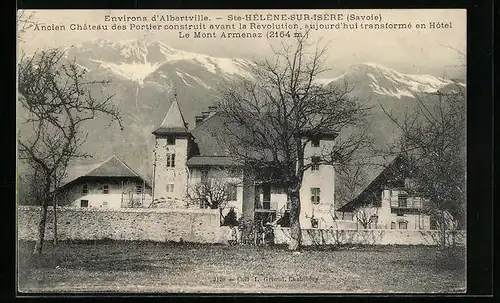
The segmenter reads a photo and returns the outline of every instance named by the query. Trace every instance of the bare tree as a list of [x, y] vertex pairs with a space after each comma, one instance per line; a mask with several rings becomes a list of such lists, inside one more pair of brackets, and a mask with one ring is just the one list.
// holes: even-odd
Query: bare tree
[[201, 208], [219, 209], [223, 209], [228, 200], [229, 187], [234, 185], [227, 182], [219, 178], [212, 178], [206, 181], [195, 183], [188, 187], [188, 197], [193, 203]]
[[85, 76], [86, 71], [80, 68], [73, 62], [67, 61], [64, 57], [64, 53], [56, 49], [42, 51], [31, 56], [21, 58], [18, 64], [18, 99], [19, 107], [18, 118], [19, 132], [18, 137], [19, 159], [43, 175], [43, 181], [39, 184], [43, 193], [41, 218], [39, 224], [39, 236], [33, 253], [41, 253], [44, 238], [47, 210], [50, 201], [54, 201], [54, 189], [58, 188], [62, 179], [66, 174], [66, 170], [71, 160], [81, 157], [90, 157], [87, 153], [80, 152], [80, 148], [87, 138], [88, 133], [85, 129], [85, 124], [101, 114], [111, 116], [111, 122], [117, 121], [122, 130], [121, 118], [117, 109], [111, 102], [112, 96], [105, 96], [101, 99], [94, 96], [93, 88], [101, 89], [108, 81], [90, 80]]
[[[364, 137], [354, 130], [357, 125], [361, 123], [367, 113], [366, 109], [348, 95], [352, 89], [345, 83], [340, 87], [332, 85], [321, 85], [316, 81], [322, 73], [328, 70], [324, 65], [327, 49], [316, 44], [315, 48], [306, 43], [307, 34], [292, 44], [281, 43], [281, 49], [273, 49], [273, 58], [255, 62], [252, 79], [239, 81], [233, 85], [228, 85], [221, 90], [222, 98], [220, 107], [223, 114], [226, 133], [221, 143], [225, 145], [235, 159], [243, 163], [248, 171], [253, 172], [256, 179], [265, 182], [284, 185], [291, 203], [290, 217], [291, 221], [291, 240], [288, 248], [295, 251], [301, 246], [301, 232], [299, 218], [301, 206], [300, 193], [304, 172], [314, 165], [323, 164], [332, 165], [336, 163], [349, 161], [354, 151], [363, 145]], [[339, 138], [333, 147], [323, 150], [320, 159], [305, 158], [305, 148], [310, 141], [328, 134], [332, 137], [347, 129], [352, 130], [345, 137]]]
[[443, 233], [441, 244], [445, 246], [446, 213], [450, 214], [462, 226], [465, 219], [466, 137], [466, 101], [465, 88], [460, 84], [456, 83], [450, 85], [446, 88], [434, 93], [428, 93], [418, 96], [416, 109], [411, 112], [407, 111], [403, 118], [399, 118], [392, 113], [383, 108], [384, 112], [401, 131], [402, 137], [396, 142], [392, 144], [391, 149], [395, 152], [404, 154], [408, 160], [409, 166], [414, 183], [414, 191], [423, 197], [429, 199], [428, 206], [431, 212], [440, 214], [441, 228]]
[[355, 214], [356, 219], [359, 224], [361, 224], [364, 229], [367, 229], [372, 227], [373, 223], [376, 229], [376, 225], [378, 222], [378, 215], [379, 207], [378, 207], [371, 205], [366, 205], [368, 206], [363, 206], [356, 209]]
[[[220, 213], [221, 225], [224, 225], [225, 217], [223, 211], [232, 196], [236, 196], [238, 182], [231, 182], [222, 177], [213, 177], [190, 185], [187, 190], [187, 196], [190, 204], [202, 208], [219, 209]], [[231, 207], [230, 211], [234, 212], [234, 207]]]

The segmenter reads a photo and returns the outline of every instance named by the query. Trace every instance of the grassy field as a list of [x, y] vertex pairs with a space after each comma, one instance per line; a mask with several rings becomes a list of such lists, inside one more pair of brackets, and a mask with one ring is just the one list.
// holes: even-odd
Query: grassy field
[[47, 242], [42, 256], [32, 256], [33, 242], [20, 242], [18, 252], [18, 288], [20, 292], [151, 292], [221, 293], [242, 292], [265, 293], [308, 293], [358, 293], [362, 292], [393, 293], [427, 293], [431, 292], [458, 293], [465, 291], [465, 248], [442, 251], [435, 247], [413, 246], [392, 246], [358, 247], [316, 250], [312, 249], [304, 250], [299, 254], [290, 252], [282, 247], [263, 248], [259, 247], [139, 242], [98, 242], [76, 243], [62, 242], [56, 247]]

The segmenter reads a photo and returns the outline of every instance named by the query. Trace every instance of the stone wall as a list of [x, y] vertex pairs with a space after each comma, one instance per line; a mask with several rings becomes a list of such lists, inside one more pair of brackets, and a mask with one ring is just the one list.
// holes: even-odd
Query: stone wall
[[[57, 222], [58, 240], [96, 240], [100, 239], [166, 241], [181, 241], [205, 243], [227, 243], [227, 230], [220, 227], [220, 215], [218, 210], [186, 209], [94, 209], [59, 207], [57, 213]], [[37, 229], [41, 211], [39, 207], [29, 206], [19, 206], [18, 211], [18, 239], [27, 240], [35, 240], [37, 236]], [[48, 209], [45, 239], [53, 239], [53, 214], [52, 207]]]
[[333, 228], [336, 229], [344, 229], [348, 230], [353, 229], [359, 229], [360, 227], [361, 226], [357, 222], [350, 220], [335, 220], [333, 223]]
[[[57, 218], [58, 240], [96, 240], [103, 239], [156, 241], [160, 242], [169, 241], [180, 241], [204, 243], [227, 243], [229, 232], [228, 227], [220, 227], [220, 214], [218, 210], [184, 209], [124, 209], [80, 208], [58, 207]], [[441, 232], [434, 230], [419, 230], [367, 229], [349, 229], [344, 226], [334, 229], [302, 229], [302, 245], [328, 245], [351, 244], [378, 245], [437, 245], [440, 241]], [[37, 230], [40, 214], [40, 208], [35, 206], [19, 206], [18, 211], [18, 239], [25, 240], [37, 240]], [[466, 241], [465, 231], [446, 231], [446, 240], [448, 245], [465, 245]], [[290, 229], [278, 227], [275, 230], [275, 244], [287, 244], [290, 238]], [[53, 210], [49, 207], [47, 218], [45, 239], [49, 240], [53, 239]]]
[[[341, 245], [345, 244], [364, 245], [438, 245], [440, 242], [441, 232], [434, 230], [403, 230], [381, 229], [365, 229], [353, 230], [343, 229], [302, 229], [302, 244], [306, 246], [313, 245]], [[446, 231], [446, 237], [447, 245], [457, 245], [464, 246], [466, 242], [466, 236], [465, 231]], [[290, 228], [275, 228], [275, 244], [287, 244], [290, 238]]]

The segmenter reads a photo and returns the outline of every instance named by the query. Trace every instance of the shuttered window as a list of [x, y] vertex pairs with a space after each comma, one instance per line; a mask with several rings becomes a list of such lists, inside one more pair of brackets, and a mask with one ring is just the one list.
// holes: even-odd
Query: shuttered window
[[167, 154], [167, 167], [175, 167], [175, 154], [171, 153]]
[[316, 204], [319, 203], [320, 203], [320, 188], [311, 188], [311, 202]]

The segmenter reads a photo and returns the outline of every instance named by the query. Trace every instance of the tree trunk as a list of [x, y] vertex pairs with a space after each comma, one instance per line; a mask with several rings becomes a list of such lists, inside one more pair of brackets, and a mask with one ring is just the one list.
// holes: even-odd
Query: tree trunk
[[38, 227], [38, 238], [35, 244], [34, 250], [33, 253], [36, 254], [41, 254], [42, 250], [45, 233], [45, 229], [46, 223], [47, 214], [48, 202], [46, 198], [42, 203], [42, 211]]
[[443, 248], [446, 247], [446, 231], [445, 220], [445, 216], [444, 211], [441, 210], [441, 234], [442, 232], [441, 239], [441, 245]]
[[40, 219], [38, 227], [38, 238], [35, 244], [33, 254], [41, 254], [44, 240], [46, 223], [47, 215], [47, 211], [49, 203], [50, 197], [50, 181], [47, 180], [45, 185], [44, 187], [44, 191], [42, 205], [42, 210]]
[[219, 215], [220, 221], [219, 219], [220, 223], [220, 226], [223, 226], [224, 224], [224, 218], [222, 210], [222, 208], [219, 208]]
[[299, 250], [301, 243], [301, 238], [300, 213], [300, 194], [298, 190], [294, 189], [289, 192], [289, 194], [291, 205], [290, 213], [291, 233], [291, 237], [288, 248], [293, 251]]
[[53, 204], [53, 213], [54, 211], [53, 218], [54, 222], [53, 223], [53, 244], [56, 245], [57, 245], [57, 203], [56, 199], [54, 199]]

